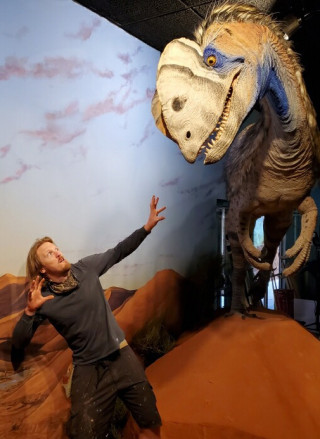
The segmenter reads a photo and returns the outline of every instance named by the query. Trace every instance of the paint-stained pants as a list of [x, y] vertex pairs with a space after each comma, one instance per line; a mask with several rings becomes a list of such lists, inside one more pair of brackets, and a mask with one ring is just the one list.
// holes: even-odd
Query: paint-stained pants
[[121, 398], [137, 423], [142, 428], [153, 428], [161, 425], [161, 419], [156, 406], [156, 399], [151, 386], [146, 377], [142, 366], [129, 345], [94, 364], [86, 365], [76, 365], [73, 374], [71, 392], [71, 413], [67, 428], [68, 436], [73, 439], [97, 439], [108, 438], [108, 434], [115, 404], [117, 397]]

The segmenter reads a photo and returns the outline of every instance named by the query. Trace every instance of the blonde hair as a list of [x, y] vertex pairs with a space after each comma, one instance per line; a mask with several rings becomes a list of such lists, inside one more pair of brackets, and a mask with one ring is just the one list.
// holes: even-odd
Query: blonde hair
[[26, 270], [27, 278], [30, 280], [34, 279], [37, 275], [43, 276], [41, 272], [40, 271], [42, 267], [42, 266], [38, 257], [37, 252], [38, 248], [44, 243], [47, 242], [54, 243], [54, 241], [49, 237], [47, 236], [36, 240], [32, 247], [30, 249], [27, 257]]

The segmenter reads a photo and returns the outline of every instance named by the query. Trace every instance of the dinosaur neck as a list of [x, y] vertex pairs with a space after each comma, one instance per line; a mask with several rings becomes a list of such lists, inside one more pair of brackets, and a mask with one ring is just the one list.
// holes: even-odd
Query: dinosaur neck
[[284, 121], [279, 115], [274, 107], [274, 103], [267, 94], [263, 102], [263, 108], [264, 114], [263, 121], [265, 134], [265, 139], [260, 146], [265, 152], [264, 169], [268, 169], [274, 173], [291, 176], [297, 175], [297, 171], [303, 173], [311, 171], [313, 163], [312, 141], [309, 128], [306, 120], [296, 114], [292, 120], [292, 113], [290, 119]]
[[267, 90], [265, 95], [271, 103], [273, 107], [275, 112], [280, 120], [286, 121], [290, 118], [290, 114], [288, 98], [286, 91], [282, 83], [273, 69], [270, 69], [268, 76], [267, 83]]
[[261, 68], [261, 76], [259, 99], [266, 98], [270, 104], [282, 127], [284, 132], [293, 132], [304, 125], [304, 119], [305, 111], [303, 111], [303, 105], [299, 83], [297, 78], [296, 71], [299, 67], [281, 44], [270, 36], [268, 31], [267, 36], [269, 43], [266, 43], [263, 66]]
[[301, 127], [291, 131], [285, 130], [281, 119], [276, 112], [273, 101], [272, 103], [267, 95], [261, 100], [261, 112], [256, 122], [252, 124], [242, 131], [236, 138], [231, 147], [227, 162], [227, 172], [229, 184], [228, 191], [229, 195], [237, 193], [255, 179], [255, 175], [260, 177], [263, 175], [272, 174], [276, 182], [277, 174], [281, 176], [285, 175], [289, 178], [297, 178], [299, 172], [307, 178], [312, 179], [312, 169], [313, 165], [311, 144], [308, 130], [303, 131]]
[[[268, 157], [278, 156], [279, 161], [283, 160], [283, 166], [287, 166], [289, 170], [291, 161], [296, 164], [296, 160], [300, 157], [304, 162], [306, 154], [310, 157], [311, 151], [311, 142], [310, 133], [306, 123], [299, 118], [299, 122], [295, 125], [291, 122], [289, 131], [287, 119], [283, 120], [279, 115], [270, 94], [266, 94], [266, 96], [260, 101], [261, 111], [260, 115], [256, 122], [252, 125], [244, 136], [240, 137], [238, 145], [239, 149], [248, 149], [241, 154], [244, 161], [249, 160], [248, 156], [245, 157], [247, 151], [250, 156], [250, 160], [257, 161], [262, 160], [263, 162], [268, 161]], [[296, 117], [293, 122], [298, 122]], [[250, 148], [247, 147], [250, 143]]]

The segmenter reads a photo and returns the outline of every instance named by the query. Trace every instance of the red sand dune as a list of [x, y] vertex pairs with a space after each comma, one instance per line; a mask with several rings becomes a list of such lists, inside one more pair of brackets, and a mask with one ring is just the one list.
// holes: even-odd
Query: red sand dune
[[[320, 428], [320, 346], [318, 340], [293, 320], [276, 313], [259, 313], [264, 319], [242, 319], [238, 316], [217, 319], [202, 330], [181, 337], [177, 346], [147, 369], [147, 374], [156, 393], [159, 409], [163, 420], [162, 439], [279, 439], [318, 439]], [[50, 324], [39, 328], [28, 350], [23, 371], [17, 374], [12, 369], [9, 356], [11, 332], [20, 313], [0, 319], [1, 354], [0, 363], [0, 438], [66, 439], [63, 426], [68, 417], [69, 405], [62, 388], [63, 377], [71, 360], [71, 354], [64, 342]], [[180, 324], [179, 301], [182, 278], [170, 269], [159, 273], [115, 311], [116, 317], [125, 330], [129, 340], [149, 319], [160, 318], [169, 326], [177, 328]], [[131, 419], [125, 429], [125, 439], [135, 439], [136, 426]]]
[[[320, 439], [320, 345], [318, 340], [293, 320], [279, 314], [259, 313], [263, 319], [242, 319], [237, 315], [227, 318], [221, 317], [202, 330], [189, 337], [167, 354], [158, 360], [146, 370], [157, 397], [158, 407], [163, 420], [162, 439], [234, 439], [242, 438], [251, 439]], [[124, 439], [135, 439], [135, 426], [129, 421]]]

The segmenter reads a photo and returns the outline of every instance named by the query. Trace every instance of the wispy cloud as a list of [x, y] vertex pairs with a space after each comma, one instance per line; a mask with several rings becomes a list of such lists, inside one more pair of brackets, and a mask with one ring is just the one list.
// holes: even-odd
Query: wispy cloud
[[66, 36], [70, 38], [77, 39], [84, 41], [88, 40], [91, 36], [95, 29], [100, 26], [101, 22], [98, 18], [94, 18], [92, 22], [90, 24], [82, 23], [81, 23], [80, 27], [77, 32], [73, 33], [65, 33], [65, 37]]
[[175, 177], [177, 178], [160, 183], [161, 188], [162, 187], [175, 186], [179, 184], [180, 178], [181, 177]]
[[13, 77], [18, 77], [23, 78], [27, 77], [42, 78], [62, 77], [73, 78], [81, 76], [91, 68], [90, 64], [74, 57], [70, 58], [58, 57], [47, 57], [40, 62], [32, 64], [28, 64], [28, 58], [7, 57], [4, 64], [0, 68], [0, 80], [7, 80]]
[[70, 58], [58, 57], [46, 57], [43, 62], [35, 63], [31, 68], [31, 76], [38, 78], [50, 78], [60, 76], [69, 78], [73, 78], [77, 77], [82, 76], [84, 72], [88, 67], [88, 63], [74, 57]]
[[104, 78], [110, 79], [110, 78], [114, 77], [114, 72], [108, 69], [102, 70], [100, 70], [94, 67], [92, 67], [92, 72], [96, 74], [96, 75], [101, 77]]
[[155, 89], [153, 89], [147, 88], [146, 90], [146, 94], [147, 98], [151, 101], [154, 95], [155, 91]]
[[212, 179], [212, 180], [206, 183], [205, 183], [182, 190], [179, 191], [180, 194], [194, 194], [203, 193], [205, 190], [205, 195], [206, 197], [210, 196], [214, 192], [217, 187], [217, 181], [216, 179]]
[[6, 184], [16, 180], [19, 180], [22, 176], [24, 173], [33, 168], [34, 168], [34, 166], [25, 164], [26, 163], [20, 162], [20, 166], [14, 174], [6, 177], [0, 181], [0, 184]]
[[121, 76], [127, 81], [131, 82], [138, 76], [142, 73], [148, 73], [150, 70], [150, 66], [144, 65], [143, 67], [142, 65], [139, 69], [135, 68], [126, 73], [122, 74]]
[[18, 77], [24, 77], [28, 74], [27, 70], [25, 66], [27, 62], [27, 58], [26, 58], [7, 57], [3, 66], [0, 66], [0, 80], [6, 80], [13, 76]]
[[73, 101], [62, 110], [57, 111], [53, 112], [47, 112], [44, 117], [48, 120], [54, 120], [61, 119], [72, 116], [80, 111], [79, 110], [78, 101]]
[[133, 52], [132, 56], [135, 56], [139, 53], [143, 51], [143, 46], [138, 46], [134, 52]]
[[0, 66], [0, 80], [8, 80], [12, 77], [26, 78], [29, 77], [38, 79], [39, 78], [50, 78], [59, 77], [74, 78], [83, 76], [86, 73], [91, 72], [100, 77], [109, 79], [115, 76], [113, 70], [106, 69], [102, 70], [97, 68], [90, 63], [74, 57], [70, 58], [60, 57], [45, 57], [42, 61], [35, 63], [29, 63], [28, 58], [19, 58], [12, 56], [6, 58], [4, 64]]
[[29, 29], [28, 27], [24, 25], [15, 31], [11, 32], [4, 32], [3, 35], [5, 35], [7, 37], [15, 39], [19, 39], [18, 40], [22, 38], [27, 34], [29, 33]]
[[104, 100], [94, 104], [90, 106], [85, 110], [83, 120], [87, 121], [100, 116], [104, 114], [111, 113], [115, 113], [121, 115], [125, 113], [133, 108], [138, 105], [149, 100], [150, 100], [150, 96], [149, 89], [147, 89], [145, 95], [140, 98], [130, 100], [131, 94], [131, 89], [127, 89], [124, 96], [119, 96], [119, 90], [110, 92], [108, 96]]
[[47, 146], [48, 144], [53, 145], [60, 146], [68, 144], [78, 137], [85, 133], [87, 131], [84, 129], [78, 129], [72, 132], [68, 131], [64, 128], [55, 124], [49, 123], [45, 129], [39, 130], [26, 130], [21, 132], [35, 138], [42, 140], [42, 146]]
[[144, 143], [147, 139], [153, 135], [155, 130], [154, 129], [154, 121], [152, 120], [151, 119], [147, 125], [146, 125], [144, 130], [143, 137], [140, 139], [139, 144], [140, 145]]
[[12, 145], [9, 144], [5, 145], [1, 147], [0, 148], [0, 158], [4, 158], [8, 153], [11, 148], [11, 146]]
[[131, 57], [128, 53], [124, 53], [124, 54], [121, 53], [117, 55], [118, 58], [122, 61], [123, 61], [124, 64], [130, 64], [132, 62], [132, 58]]

